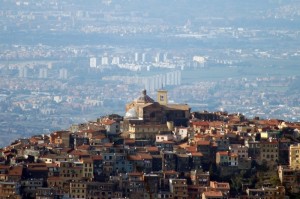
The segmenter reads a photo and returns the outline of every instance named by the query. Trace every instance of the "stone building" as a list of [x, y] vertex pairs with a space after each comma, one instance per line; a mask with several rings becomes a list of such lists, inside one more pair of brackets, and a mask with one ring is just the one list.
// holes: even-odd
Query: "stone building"
[[122, 126], [122, 130], [124, 135], [133, 139], [155, 139], [156, 134], [162, 131], [174, 130], [174, 126], [187, 126], [190, 115], [190, 107], [186, 104], [169, 104], [168, 101], [167, 91], [161, 90], [157, 92], [157, 102], [147, 95], [146, 90], [143, 90], [142, 95], [132, 102], [126, 105], [126, 112]]

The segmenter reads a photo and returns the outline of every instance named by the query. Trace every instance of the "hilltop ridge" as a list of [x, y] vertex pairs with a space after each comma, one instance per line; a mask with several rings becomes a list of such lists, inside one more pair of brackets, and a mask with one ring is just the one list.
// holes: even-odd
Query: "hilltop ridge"
[[[142, 198], [154, 197], [161, 198], [168, 194], [169, 198], [182, 197], [208, 197], [211, 193], [224, 198], [241, 195], [246, 198], [251, 198], [254, 193], [259, 192], [265, 196], [276, 193], [279, 198], [298, 193], [299, 183], [289, 184], [283, 176], [282, 172], [286, 170], [293, 173], [295, 180], [300, 173], [298, 169], [299, 164], [291, 157], [294, 147], [298, 149], [300, 124], [277, 119], [261, 119], [257, 118], [249, 119], [241, 114], [230, 114], [226, 112], [210, 112], [205, 111], [191, 113], [186, 127], [173, 125], [166, 130], [162, 130], [147, 139], [136, 139], [130, 138], [128, 133], [122, 132], [125, 118], [117, 114], [113, 114], [101, 117], [96, 120], [72, 126], [66, 130], [56, 131], [48, 135], [35, 135], [29, 138], [18, 139], [0, 150], [1, 154], [1, 181], [0, 194], [7, 197], [12, 195], [16, 198], [40, 198], [44, 196], [60, 198], [88, 198], [92, 197], [105, 198], [131, 198], [135, 197]], [[262, 190], [261, 186], [270, 187]], [[147, 128], [155, 127], [147, 124]], [[132, 132], [132, 127], [127, 129]]]

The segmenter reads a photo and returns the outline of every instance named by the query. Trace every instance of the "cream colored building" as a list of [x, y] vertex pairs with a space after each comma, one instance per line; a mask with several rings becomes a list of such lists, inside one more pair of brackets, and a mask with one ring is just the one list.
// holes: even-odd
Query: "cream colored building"
[[268, 165], [272, 166], [276, 166], [278, 161], [279, 151], [279, 144], [277, 140], [270, 140], [266, 141], [261, 141], [260, 144], [260, 163], [266, 162]]
[[169, 179], [170, 192], [172, 193], [174, 198], [183, 199], [188, 199], [188, 195], [187, 184], [186, 179]]
[[122, 126], [122, 131], [124, 136], [134, 139], [151, 139], [155, 140], [157, 134], [161, 131], [168, 131], [174, 130], [174, 126], [187, 126], [190, 115], [190, 107], [186, 104], [168, 104], [168, 98], [167, 91], [163, 90], [159, 90], [157, 93], [157, 103], [152, 98], [148, 96], [146, 90], [143, 90], [142, 95], [132, 102], [126, 105], [126, 112]]
[[291, 169], [293, 169], [300, 170], [300, 144], [296, 144], [298, 145], [291, 145], [289, 149], [289, 164]]
[[83, 170], [82, 174], [84, 178], [92, 179], [94, 178], [93, 173], [93, 160], [90, 158], [85, 158], [83, 159], [82, 160], [83, 166]]

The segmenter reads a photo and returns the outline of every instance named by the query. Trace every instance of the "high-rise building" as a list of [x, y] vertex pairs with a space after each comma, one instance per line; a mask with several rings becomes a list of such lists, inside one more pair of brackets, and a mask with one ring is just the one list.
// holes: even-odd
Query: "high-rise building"
[[19, 77], [22, 78], [27, 78], [27, 67], [19, 67]]
[[167, 62], [168, 60], [168, 53], [164, 53], [163, 56], [163, 62]]
[[174, 76], [174, 85], [179, 85], [178, 82], [178, 71], [174, 71], [176, 72], [173, 72]]
[[120, 63], [120, 58], [118, 57], [113, 57], [112, 60], [112, 65], [119, 65]]
[[96, 68], [97, 66], [97, 59], [95, 57], [91, 57], [93, 58], [90, 58], [90, 67], [92, 68]]
[[161, 60], [160, 55], [161, 57], [160, 53], [157, 53], [155, 57], [154, 56], [154, 61], [157, 63], [161, 62]]
[[39, 78], [47, 78], [48, 77], [48, 73], [47, 68], [40, 68], [39, 71]]
[[107, 56], [105, 56], [101, 58], [101, 65], [108, 65], [109, 64], [109, 60]]
[[139, 53], [137, 52], [136, 51], [134, 61], [137, 62], [139, 62]]
[[147, 60], [147, 55], [148, 54], [144, 53], [142, 55], [142, 62], [146, 62]]
[[59, 79], [67, 79], [68, 77], [68, 73], [67, 69], [63, 68], [59, 70]]

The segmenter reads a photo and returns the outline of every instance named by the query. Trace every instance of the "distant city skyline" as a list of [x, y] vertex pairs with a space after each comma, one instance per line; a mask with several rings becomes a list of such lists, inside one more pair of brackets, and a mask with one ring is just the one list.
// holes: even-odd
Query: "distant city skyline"
[[169, 91], [171, 101], [181, 103], [190, 103], [193, 110], [241, 112], [250, 117], [259, 116], [263, 118], [281, 118], [291, 121], [299, 121], [300, 110], [299, 105], [300, 43], [298, 26], [300, 19], [300, 4], [297, 0], [277, 1], [252, 1], [240, 2], [232, 0], [224, 2], [215, 0], [192, 1], [141, 1], [137, 0], [111, 1], [93, 1], [89, 2], [65, 0], [38, 1], [29, 0], [24, 2], [18, 1], [2, 1], [0, 11], [0, 83], [1, 139], [4, 143], [15, 138], [68, 127], [73, 123], [80, 123], [113, 112], [124, 114], [123, 106], [142, 90], [147, 89], [150, 96], [162, 87]]

